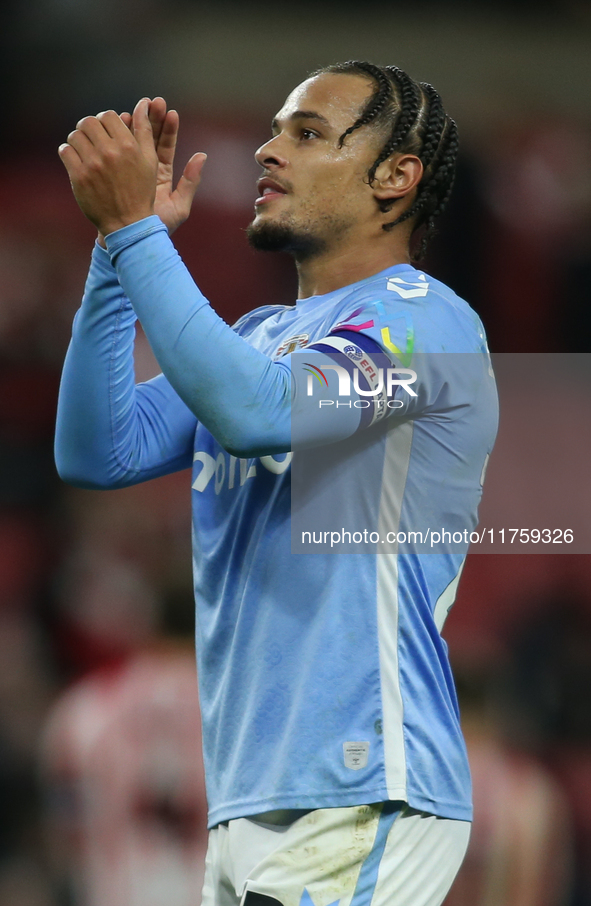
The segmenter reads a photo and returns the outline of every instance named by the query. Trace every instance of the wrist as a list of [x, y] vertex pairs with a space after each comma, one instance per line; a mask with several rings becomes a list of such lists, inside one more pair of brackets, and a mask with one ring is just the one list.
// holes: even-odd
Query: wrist
[[112, 233], [108, 234], [105, 238], [108, 253], [113, 264], [119, 253], [156, 232], [164, 231], [167, 232], [166, 226], [157, 215], [153, 215], [140, 221], [136, 221]]
[[104, 241], [106, 236], [133, 224], [144, 220], [154, 214], [153, 207], [143, 212], [112, 220], [99, 225], [99, 235]]

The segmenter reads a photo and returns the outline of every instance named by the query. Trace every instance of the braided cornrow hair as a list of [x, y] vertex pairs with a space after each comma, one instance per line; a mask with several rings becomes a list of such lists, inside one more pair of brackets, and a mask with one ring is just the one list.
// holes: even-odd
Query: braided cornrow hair
[[[409, 209], [393, 221], [383, 224], [382, 228], [387, 231], [404, 221], [415, 217], [412, 234], [423, 228], [420, 240], [412, 255], [414, 261], [424, 258], [427, 245], [435, 230], [435, 219], [444, 209], [449, 199], [453, 185], [458, 144], [458, 135], [456, 123], [446, 114], [440, 97], [431, 84], [412, 80], [407, 73], [395, 66], [381, 67], [364, 61], [350, 61], [331, 65], [312, 74], [335, 73], [364, 75], [376, 82], [376, 87], [357, 120], [339, 137], [340, 148], [349, 134], [363, 126], [371, 125], [387, 131], [388, 137], [378, 156], [368, 172], [368, 182], [372, 184], [378, 166], [395, 152], [416, 154], [422, 162], [424, 170], [414, 201]], [[385, 213], [391, 209], [398, 199], [380, 202], [380, 209]]]
[[421, 106], [421, 95], [418, 85], [402, 70], [394, 66], [384, 67], [393, 82], [393, 93], [399, 112], [396, 117], [393, 130], [388, 141], [383, 148], [380, 154], [370, 169], [368, 176], [370, 181], [373, 181], [377, 167], [393, 153], [402, 149], [417, 120]]

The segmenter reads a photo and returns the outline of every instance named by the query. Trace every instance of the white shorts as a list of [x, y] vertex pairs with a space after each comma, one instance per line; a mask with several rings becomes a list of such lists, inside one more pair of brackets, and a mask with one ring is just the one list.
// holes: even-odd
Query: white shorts
[[470, 822], [442, 818], [416, 811], [402, 802], [388, 802], [354, 807], [319, 809], [305, 813], [288, 824], [269, 824], [265, 815], [233, 820], [211, 829], [207, 854], [202, 906], [273, 906], [273, 900], [285, 906], [439, 906], [449, 890], [466, 852], [470, 830]]

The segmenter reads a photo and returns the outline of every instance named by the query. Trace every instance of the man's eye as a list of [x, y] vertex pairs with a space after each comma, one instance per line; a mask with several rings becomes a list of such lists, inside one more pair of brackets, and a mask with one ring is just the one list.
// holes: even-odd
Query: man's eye
[[301, 132], [301, 136], [304, 140], [308, 140], [311, 138], [317, 137], [317, 133], [309, 129], [302, 129]]

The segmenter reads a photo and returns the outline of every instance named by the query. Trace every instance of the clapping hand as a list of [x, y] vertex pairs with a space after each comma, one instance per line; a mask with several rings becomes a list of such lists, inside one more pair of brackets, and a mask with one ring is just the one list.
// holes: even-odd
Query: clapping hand
[[98, 228], [100, 237], [153, 214], [158, 214], [172, 233], [188, 216], [206, 156], [199, 152], [190, 158], [175, 190], [172, 184], [172, 172], [179, 122], [177, 111], [167, 111], [164, 99], [143, 99], [138, 102], [132, 114], [119, 115], [112, 110], [82, 119], [58, 152], [68, 172], [76, 199], [83, 212]]
[[[202, 152], [198, 152], [192, 156], [186, 165], [175, 190], [173, 187], [173, 165], [179, 128], [179, 116], [176, 110], [167, 110], [166, 101], [161, 97], [156, 97], [149, 104], [149, 118], [152, 128], [153, 140], [158, 162], [156, 180], [156, 192], [154, 204], [154, 211], [166, 225], [170, 233], [174, 232], [189, 216], [193, 199], [201, 178], [201, 173], [207, 156]], [[123, 113], [120, 118], [128, 127], [132, 128], [132, 116], [128, 113]]]

